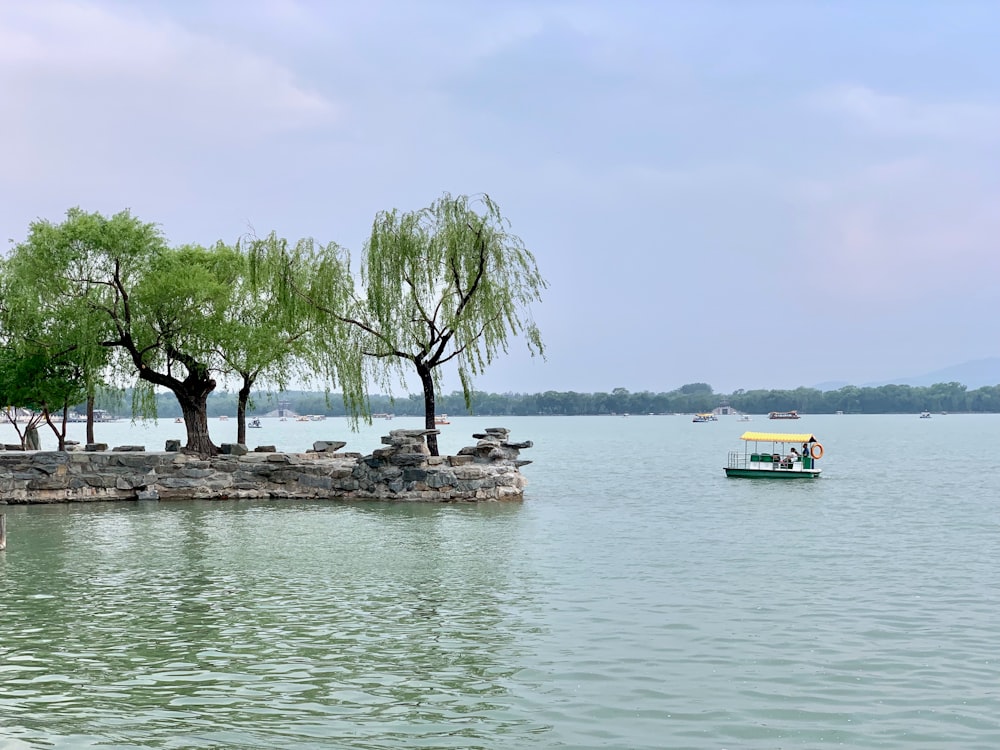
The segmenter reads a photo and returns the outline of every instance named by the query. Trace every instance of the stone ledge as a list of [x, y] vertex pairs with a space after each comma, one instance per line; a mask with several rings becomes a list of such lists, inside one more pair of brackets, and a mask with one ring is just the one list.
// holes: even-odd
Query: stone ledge
[[386, 500], [410, 502], [472, 502], [521, 500], [527, 481], [518, 469], [528, 461], [518, 460], [518, 451], [532, 443], [509, 443], [505, 428], [491, 428], [474, 437], [478, 443], [454, 456], [430, 456], [426, 446], [427, 430], [397, 430], [382, 438], [382, 446], [366, 456], [356, 453], [339, 453], [342, 441], [324, 441], [306, 453], [247, 452], [237, 451], [207, 459], [174, 451], [145, 451], [144, 446], [123, 446], [111, 451], [103, 449], [69, 453], [38, 451], [0, 453], [0, 483], [6, 503], [21, 504], [106, 500], [233, 499], [243, 498], [278, 499]]

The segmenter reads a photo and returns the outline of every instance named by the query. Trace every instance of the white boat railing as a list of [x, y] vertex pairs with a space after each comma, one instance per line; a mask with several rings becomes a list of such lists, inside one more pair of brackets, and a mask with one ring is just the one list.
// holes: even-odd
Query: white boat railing
[[738, 469], [757, 469], [765, 471], [801, 471], [805, 468], [799, 458], [788, 464], [780, 454], [749, 454], [738, 451], [731, 451], [728, 455], [727, 468]]

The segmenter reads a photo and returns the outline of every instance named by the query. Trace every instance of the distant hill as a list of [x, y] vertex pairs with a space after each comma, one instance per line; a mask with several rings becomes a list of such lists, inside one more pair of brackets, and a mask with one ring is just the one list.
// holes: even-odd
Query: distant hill
[[[881, 381], [862, 383], [860, 387], [877, 387], [891, 384], [917, 386], [929, 386], [938, 383], [957, 382], [965, 385], [970, 391], [986, 386], [994, 386], [1000, 384], [1000, 356], [966, 362], [920, 375], [901, 377]], [[829, 381], [812, 386], [821, 391], [837, 390], [851, 384], [846, 382]]]
[[874, 383], [866, 383], [867, 386], [877, 386], [891, 384], [918, 386], [928, 386], [938, 383], [957, 382], [966, 385], [968, 389], [973, 390], [986, 386], [994, 386], [1000, 384], [1000, 358], [989, 358], [971, 361], [920, 375]]

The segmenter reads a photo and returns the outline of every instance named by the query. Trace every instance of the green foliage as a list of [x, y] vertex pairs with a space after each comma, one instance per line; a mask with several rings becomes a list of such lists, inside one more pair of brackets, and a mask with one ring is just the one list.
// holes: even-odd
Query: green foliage
[[690, 384], [686, 384], [680, 387], [679, 392], [685, 394], [689, 395], [696, 394], [712, 394], [713, 390], [709, 384], [703, 383], [692, 383]]
[[[371, 385], [389, 392], [404, 378], [403, 362], [414, 366], [423, 386], [425, 424], [433, 425], [436, 395], [440, 393], [439, 367], [450, 362], [456, 368], [467, 408], [471, 402], [472, 379], [504, 351], [511, 336], [523, 336], [532, 354], [543, 354], [542, 339], [530, 315], [530, 304], [539, 300], [546, 283], [538, 272], [534, 257], [513, 233], [494, 202], [486, 195], [475, 200], [446, 194], [428, 208], [414, 212], [384, 211], [377, 215], [364, 250], [359, 283], [355, 284], [348, 253], [334, 243], [322, 246], [306, 238], [293, 247], [274, 235], [250, 243], [251, 279], [272, 289], [285, 321], [311, 320], [309, 351], [325, 354], [311, 363], [334, 387], [338, 381], [351, 417], [371, 413], [367, 392]], [[433, 434], [429, 439], [430, 451], [437, 452]]]
[[471, 395], [471, 381], [502, 352], [506, 352], [509, 336], [523, 335], [532, 354], [545, 354], [540, 334], [530, 315], [530, 307], [547, 285], [537, 270], [535, 259], [518, 236], [512, 234], [497, 205], [485, 194], [477, 200], [446, 194], [428, 208], [414, 212], [385, 211], [377, 215], [366, 247], [362, 270], [363, 301], [359, 307], [360, 327], [368, 332], [367, 350], [375, 359], [402, 358], [433, 369], [454, 359], [465, 396]]
[[132, 399], [135, 411], [149, 417], [156, 401], [151, 398], [154, 386], [171, 390], [187, 412], [188, 448], [201, 453], [214, 452], [203, 417], [205, 397], [216, 385], [211, 376], [218, 339], [222, 334], [230, 304], [230, 292], [239, 267], [237, 254], [224, 247], [209, 250], [193, 246], [169, 249], [156, 225], [142, 223], [125, 211], [108, 218], [74, 208], [59, 225], [42, 220], [32, 223], [27, 240], [17, 246], [6, 265], [12, 289], [31, 290], [32, 299], [12, 305], [6, 318], [24, 340], [40, 340], [50, 349], [57, 344], [61, 352], [73, 352], [91, 394], [95, 391], [100, 376], [112, 383], [139, 382]]
[[245, 351], [247, 361], [263, 365], [261, 371], [272, 384], [282, 387], [293, 379], [302, 382], [319, 380], [328, 388], [340, 388], [347, 413], [355, 426], [359, 415], [367, 414], [367, 380], [359, 330], [345, 320], [355, 298], [349, 255], [335, 243], [321, 245], [310, 239], [299, 240], [293, 248], [272, 232], [267, 238], [253, 238], [246, 243], [250, 300], [248, 306], [257, 310], [254, 316], [264, 324], [256, 333], [248, 334], [247, 342], [264, 335], [284, 342], [285, 354], [269, 361]]

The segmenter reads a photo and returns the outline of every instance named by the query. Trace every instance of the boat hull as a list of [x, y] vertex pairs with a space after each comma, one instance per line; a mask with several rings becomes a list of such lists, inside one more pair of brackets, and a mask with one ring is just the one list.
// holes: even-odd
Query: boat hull
[[724, 467], [727, 477], [750, 478], [783, 479], [809, 479], [818, 478], [821, 472], [819, 469], [800, 469], [794, 470], [741, 468], [729, 467]]

